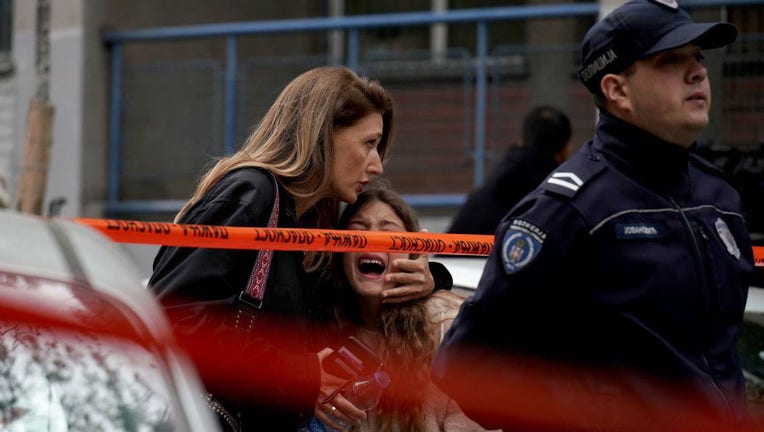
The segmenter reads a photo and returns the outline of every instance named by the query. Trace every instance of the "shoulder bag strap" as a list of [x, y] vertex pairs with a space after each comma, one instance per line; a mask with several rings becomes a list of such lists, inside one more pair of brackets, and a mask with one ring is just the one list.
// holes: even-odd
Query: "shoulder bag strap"
[[[246, 287], [239, 295], [239, 303], [257, 309], [261, 308], [263, 301], [271, 263], [274, 250], [259, 250], [256, 260]], [[274, 201], [267, 228], [277, 228], [279, 212], [279, 194], [278, 183], [273, 174], [269, 172], [273, 181], [274, 189]]]
[[[267, 280], [273, 255], [273, 250], [259, 250], [246, 288], [240, 292], [236, 306], [235, 328], [245, 330], [248, 335], [253, 329], [256, 316], [255, 312], [261, 308], [264, 297]], [[216, 413], [226, 431], [237, 432], [242, 431], [240, 414], [240, 410], [228, 406], [208, 391], [205, 396], [206, 405]], [[274, 175], [269, 172], [274, 184], [274, 200], [268, 223], [269, 228], [276, 227], [278, 222], [279, 208], [279, 196], [278, 183]]]

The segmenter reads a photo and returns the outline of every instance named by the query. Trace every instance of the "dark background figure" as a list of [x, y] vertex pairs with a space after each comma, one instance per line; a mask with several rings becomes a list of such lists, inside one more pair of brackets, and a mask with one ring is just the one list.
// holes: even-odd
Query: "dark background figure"
[[522, 141], [509, 147], [501, 163], [483, 186], [472, 192], [453, 220], [447, 232], [466, 234], [493, 234], [500, 221], [518, 201], [537, 186], [553, 170], [569, 156], [572, 151], [571, 138], [572, 130], [570, 120], [566, 114], [552, 106], [538, 106], [530, 111], [524, 119], [522, 129]]

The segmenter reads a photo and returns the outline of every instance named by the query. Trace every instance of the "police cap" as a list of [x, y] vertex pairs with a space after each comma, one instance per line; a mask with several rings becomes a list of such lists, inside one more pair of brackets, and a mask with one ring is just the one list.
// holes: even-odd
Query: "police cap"
[[592, 27], [585, 36], [582, 44], [581, 61], [578, 77], [592, 94], [599, 92], [601, 78], [608, 73], [620, 73], [636, 61], [662, 51], [683, 46], [689, 43], [695, 43], [703, 49], [718, 48], [732, 43], [737, 38], [737, 30], [733, 24], [719, 22], [705, 23], [695, 23], [688, 13], [679, 8], [675, 0], [632, 0], [615, 9]]

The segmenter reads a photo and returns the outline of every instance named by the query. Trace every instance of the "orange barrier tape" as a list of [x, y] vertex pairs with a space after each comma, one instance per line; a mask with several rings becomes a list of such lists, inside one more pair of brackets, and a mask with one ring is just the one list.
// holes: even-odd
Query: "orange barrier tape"
[[[342, 252], [364, 251], [426, 253], [465, 255], [488, 255], [493, 247], [494, 237], [490, 235], [482, 235], [394, 232], [272, 228], [255, 228], [200, 225], [186, 225], [170, 223], [104, 219], [73, 218], [75, 222], [90, 226], [100, 231], [116, 242], [176, 246], [239, 249], [306, 250]], [[764, 267], [764, 246], [753, 246], [755, 267]]]
[[116, 242], [164, 245], [172, 246], [235, 249], [308, 250], [342, 252], [367, 251], [382, 252], [428, 253], [462, 255], [488, 255], [493, 247], [493, 235], [482, 235], [394, 232], [279, 228], [256, 228], [182, 224], [105, 219], [74, 218], [73, 221], [95, 228]]

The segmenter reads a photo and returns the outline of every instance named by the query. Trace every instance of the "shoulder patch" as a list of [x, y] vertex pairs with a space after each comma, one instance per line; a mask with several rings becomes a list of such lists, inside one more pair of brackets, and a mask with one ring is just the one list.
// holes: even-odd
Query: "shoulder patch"
[[505, 271], [508, 274], [516, 273], [533, 261], [540, 251], [547, 234], [539, 227], [531, 223], [521, 219], [513, 219], [509, 228], [504, 235], [501, 251], [501, 256]]
[[563, 164], [550, 174], [542, 184], [542, 189], [546, 192], [565, 197], [571, 198], [592, 179], [607, 166], [601, 160], [601, 156], [591, 153], [580, 157], [573, 158]]

